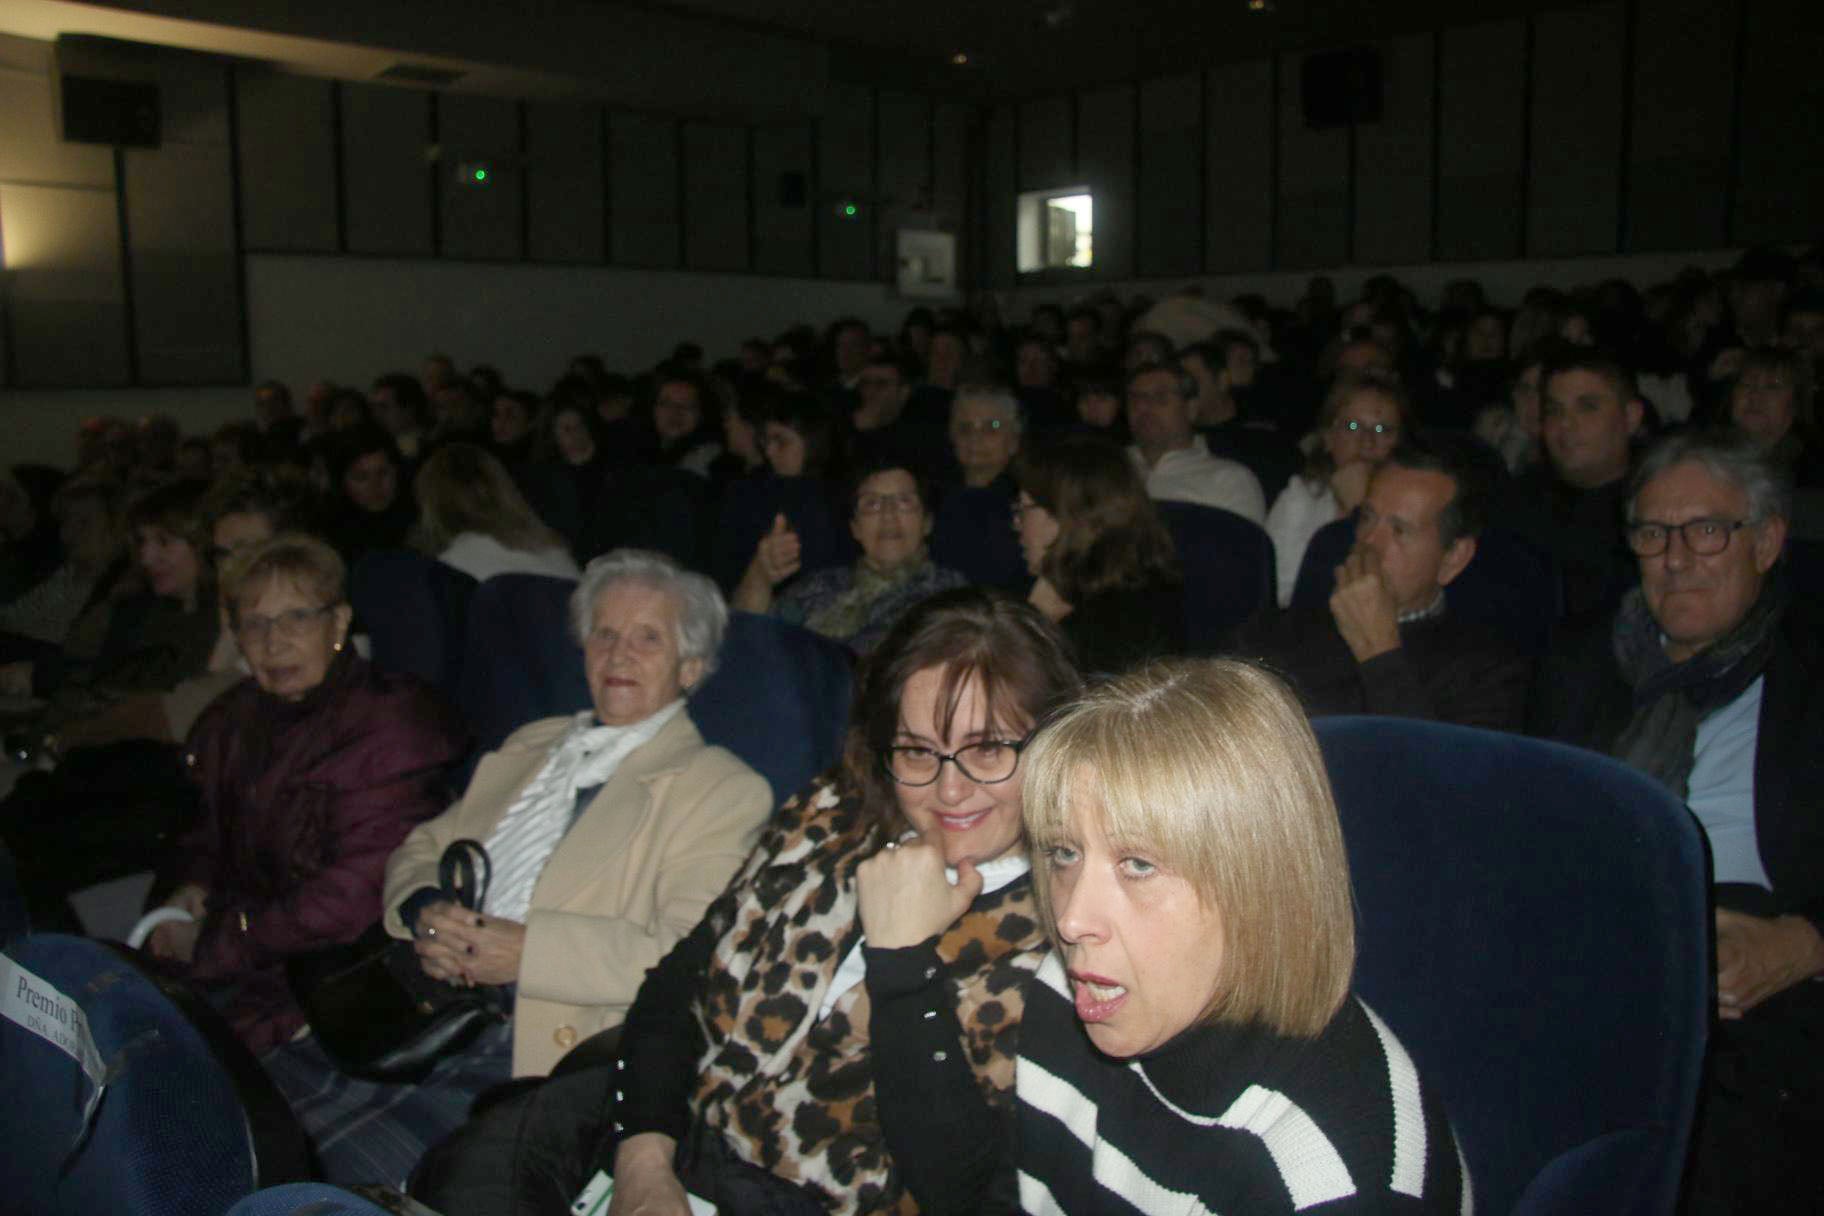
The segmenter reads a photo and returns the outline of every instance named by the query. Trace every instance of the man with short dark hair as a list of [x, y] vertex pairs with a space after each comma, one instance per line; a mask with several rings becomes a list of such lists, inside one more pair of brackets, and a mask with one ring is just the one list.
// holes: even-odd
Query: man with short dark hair
[[1205, 440], [1195, 433], [1190, 412], [1196, 384], [1180, 364], [1170, 362], [1139, 367], [1128, 379], [1126, 395], [1128, 421], [1134, 442], [1129, 451], [1152, 499], [1187, 502], [1228, 510], [1259, 525], [1265, 521], [1265, 501], [1258, 479], [1241, 463], [1212, 455]]
[[1633, 480], [1625, 534], [1641, 579], [1608, 621], [1561, 638], [1535, 685], [1528, 721], [1534, 733], [1608, 753], [1649, 775], [1685, 801], [1707, 837], [1714, 875], [1717, 1014], [1683, 1211], [1702, 1214], [1813, 1210], [1816, 1147], [1824, 1122], [1824, 984], [1824, 866], [1824, 668], [1815, 631], [1792, 610], [1780, 563], [1787, 531], [1789, 488], [1763, 455], [1741, 436], [1717, 433], [1675, 435], [1650, 450]]
[[1369, 713], [1429, 719], [1497, 729], [1518, 729], [1522, 722], [1529, 667], [1511, 645], [1492, 630], [1451, 615], [1444, 591], [1473, 561], [1485, 518], [1488, 491], [1480, 469], [1455, 448], [1421, 446], [1415, 439], [1398, 447], [1374, 473], [1357, 516], [1355, 546], [1336, 572], [1336, 588], [1326, 606], [1289, 612], [1245, 639], [1241, 650], [1284, 672], [1312, 714]]
[[848, 416], [852, 427], [852, 454], [857, 465], [879, 460], [898, 459], [935, 480], [947, 466], [950, 454], [945, 430], [931, 421], [927, 413], [920, 417], [906, 409], [914, 391], [904, 364], [885, 354], [869, 357], [856, 380], [858, 403]]
[[1553, 557], [1561, 573], [1565, 617], [1575, 620], [1608, 614], [1636, 578], [1634, 563], [1621, 542], [1621, 517], [1635, 441], [1643, 429], [1644, 409], [1632, 372], [1615, 357], [1591, 348], [1566, 346], [1541, 376], [1541, 439], [1547, 460], [1513, 482], [1494, 515], [1498, 521]]

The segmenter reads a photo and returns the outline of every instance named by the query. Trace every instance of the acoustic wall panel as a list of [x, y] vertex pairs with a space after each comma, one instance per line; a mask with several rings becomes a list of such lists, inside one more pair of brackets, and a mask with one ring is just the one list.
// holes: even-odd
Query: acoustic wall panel
[[1213, 273], [1259, 270], [1270, 266], [1273, 225], [1273, 144], [1271, 139], [1274, 104], [1271, 61], [1223, 65], [1207, 73], [1205, 123], [1205, 271]]
[[987, 285], [994, 288], [1011, 288], [1017, 283], [1017, 203], [1019, 186], [1016, 173], [1017, 111], [1012, 105], [999, 105], [989, 112], [985, 136], [983, 222], [985, 238], [982, 265]]
[[934, 210], [940, 222], [954, 231], [963, 231], [969, 197], [969, 145], [972, 108], [961, 103], [939, 102], [933, 110], [933, 132], [932, 197]]
[[[874, 277], [874, 231], [875, 217], [874, 143], [875, 111], [873, 91], [865, 86], [833, 82], [828, 90], [826, 108], [818, 123], [818, 188], [812, 203], [819, 208], [817, 227], [820, 275], [828, 278], [863, 279]], [[856, 209], [852, 215], [848, 210], [851, 203]]]
[[1525, 154], [1525, 90], [1526, 26], [1523, 20], [1507, 20], [1442, 31], [1439, 55], [1439, 159], [1437, 188], [1436, 243], [1430, 254], [1438, 261], [1489, 260], [1519, 256], [1523, 226], [1523, 174]]
[[612, 244], [611, 261], [622, 266], [676, 267], [680, 260], [679, 172], [677, 123], [643, 115], [616, 113], [610, 115], [610, 145], [609, 186]]
[[1708, 0], [1637, 0], [1634, 29], [1633, 123], [1629, 140], [1626, 247], [1627, 251], [1711, 248], [1726, 243], [1726, 209], [1730, 163], [1730, 129], [1737, 21], [1736, 6]]
[[597, 107], [563, 103], [531, 103], [527, 105], [524, 171], [526, 177], [527, 257], [538, 262], [600, 262], [606, 257], [604, 224], [606, 200], [604, 149], [606, 115]]
[[347, 248], [356, 253], [428, 256], [434, 253], [431, 193], [429, 95], [412, 90], [372, 85], [341, 84], [343, 185]]
[[1279, 184], [1275, 266], [1290, 269], [1331, 266], [1348, 261], [1348, 135], [1345, 128], [1311, 129], [1304, 121], [1300, 78], [1301, 56], [1285, 56], [1280, 60], [1278, 108], [1279, 148]]
[[447, 257], [514, 261], [522, 256], [522, 183], [523, 161], [518, 104], [490, 97], [447, 93], [438, 95], [438, 145], [440, 153], [436, 168], [440, 198], [440, 253]]
[[124, 278], [121, 265], [117, 198], [112, 190], [83, 187], [0, 184], [0, 245], [6, 256], [13, 385], [22, 388], [102, 387], [125, 385], [129, 380]]
[[1748, 6], [1741, 89], [1740, 170], [1731, 240], [1745, 244], [1816, 239], [1824, 203], [1824, 99], [1824, 9], [1816, 3], [1785, 0], [1739, 0]]
[[812, 210], [812, 185], [814, 162], [812, 128], [806, 124], [756, 127], [754, 131], [754, 179], [755, 243], [752, 268], [766, 274], [808, 276], [814, 273], [814, 224]]
[[883, 200], [880, 214], [884, 222], [894, 214], [929, 211], [933, 186], [933, 134], [931, 101], [923, 96], [882, 90], [878, 94], [878, 187]]
[[1618, 243], [1625, 93], [1624, 12], [1618, 0], [1587, 7], [1542, 13], [1535, 17], [1526, 256], [1535, 257], [1614, 252]]
[[226, 146], [169, 142], [156, 151], [128, 150], [123, 183], [126, 192], [138, 377], [145, 384], [199, 384], [233, 382], [243, 376], [239, 268], [235, 244], [229, 156]]
[[1424, 262], [1429, 256], [1432, 194], [1434, 39], [1429, 33], [1388, 40], [1377, 46], [1382, 63], [1382, 119], [1357, 126], [1353, 261], [1359, 264], [1394, 264]]
[[686, 265], [694, 269], [745, 270], [749, 264], [748, 197], [748, 154], [746, 129], [741, 127], [692, 123], [684, 126], [685, 176]]
[[1078, 103], [1078, 176], [1091, 190], [1094, 201], [1093, 230], [1093, 266], [1098, 277], [1117, 278], [1134, 275], [1135, 153], [1134, 143], [1136, 103], [1134, 87], [1124, 86], [1083, 94]]
[[1149, 80], [1140, 86], [1139, 186], [1136, 211], [1138, 272], [1144, 276], [1191, 275], [1201, 272], [1204, 225], [1201, 189], [1203, 184], [1202, 82], [1196, 74]]
[[1024, 102], [1018, 106], [1019, 138], [1018, 191], [1048, 190], [1078, 185], [1074, 102], [1070, 95], [1061, 95]]
[[234, 71], [237, 106], [243, 238], [248, 249], [296, 252], [335, 252], [338, 246], [336, 149], [334, 119], [334, 83], [324, 80], [276, 73], [251, 65], [237, 65]]
[[0, 35], [0, 114], [6, 117], [0, 129], [0, 181], [51, 183], [113, 188], [113, 158], [110, 148], [62, 141], [54, 121], [50, 77], [52, 48], [50, 43]]

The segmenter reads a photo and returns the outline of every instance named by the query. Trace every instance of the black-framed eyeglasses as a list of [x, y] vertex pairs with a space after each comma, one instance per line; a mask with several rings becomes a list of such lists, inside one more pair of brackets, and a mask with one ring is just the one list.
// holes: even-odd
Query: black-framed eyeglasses
[[946, 754], [925, 746], [899, 745], [887, 747], [882, 758], [884, 767], [889, 776], [900, 784], [915, 787], [929, 786], [937, 780], [945, 762], [953, 762], [961, 774], [976, 784], [996, 784], [1010, 779], [1017, 769], [1021, 753], [1033, 738], [1030, 734], [1018, 740], [981, 740]]
[[1639, 520], [1627, 529], [1627, 541], [1632, 552], [1639, 557], [1655, 557], [1667, 552], [1672, 534], [1679, 534], [1688, 550], [1696, 556], [1713, 556], [1724, 551], [1737, 531], [1749, 526], [1749, 521], [1712, 518], [1702, 518], [1675, 524]]

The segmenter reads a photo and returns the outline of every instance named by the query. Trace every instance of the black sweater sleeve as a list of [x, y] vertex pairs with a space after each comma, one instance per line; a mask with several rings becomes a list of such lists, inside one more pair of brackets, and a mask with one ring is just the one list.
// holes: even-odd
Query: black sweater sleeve
[[613, 1118], [615, 1140], [646, 1132], [659, 1132], [683, 1142], [691, 1124], [689, 1101], [705, 1041], [693, 1012], [718, 939], [714, 922], [707, 916], [647, 973], [624, 1021], [616, 1068], [619, 1072]]
[[891, 950], [863, 946], [870, 1011], [869, 1035], [878, 1115], [886, 1143], [904, 1183], [924, 1214], [976, 1213], [999, 1172], [1011, 1169], [1012, 1112], [995, 1110], [979, 1088], [968, 1060], [946, 966], [937, 953], [935, 936], [915, 946]]

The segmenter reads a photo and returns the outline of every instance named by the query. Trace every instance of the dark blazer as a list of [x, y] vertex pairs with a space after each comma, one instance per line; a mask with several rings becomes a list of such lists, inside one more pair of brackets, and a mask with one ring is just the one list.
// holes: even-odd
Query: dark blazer
[[[1766, 669], [1757, 740], [1754, 780], [1756, 836], [1762, 862], [1774, 887], [1771, 904], [1741, 909], [1761, 915], [1800, 914], [1815, 922], [1824, 933], [1824, 745], [1824, 661], [1816, 635], [1789, 609]], [[1607, 753], [1632, 714], [1632, 696], [1613, 655], [1607, 623], [1568, 634], [1541, 665], [1528, 708], [1528, 731], [1532, 734]]]

